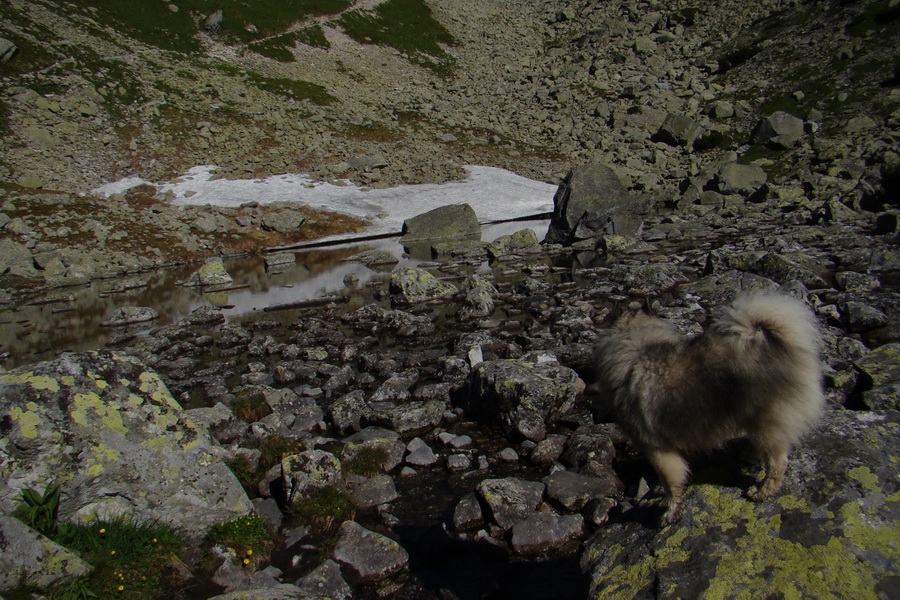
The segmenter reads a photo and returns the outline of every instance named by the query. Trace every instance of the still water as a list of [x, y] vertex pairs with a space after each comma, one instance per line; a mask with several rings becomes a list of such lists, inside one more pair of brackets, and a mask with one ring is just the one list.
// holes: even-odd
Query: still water
[[[100, 324], [116, 309], [125, 306], [151, 307], [160, 314], [155, 321], [132, 326], [130, 333], [145, 333], [155, 328], [180, 321], [203, 304], [219, 306], [230, 320], [285, 304], [301, 302], [332, 296], [349, 296], [354, 291], [344, 283], [348, 276], [354, 279], [356, 288], [364, 287], [372, 278], [385, 277], [385, 271], [342, 260], [371, 248], [389, 251], [400, 260], [399, 265], [417, 265], [423, 261], [405, 254], [396, 237], [362, 244], [351, 243], [332, 247], [295, 251], [296, 263], [288, 269], [276, 272], [266, 272], [262, 255], [257, 255], [226, 261], [226, 267], [234, 281], [230, 290], [205, 294], [199, 288], [179, 286], [200, 266], [195, 264], [120, 278], [96, 281], [87, 285], [56, 290], [32, 300], [0, 310], [0, 363], [6, 370], [21, 365], [54, 358], [60, 352], [102, 349], [111, 338], [122, 333], [122, 329], [105, 327]], [[532, 228], [542, 240], [547, 230], [548, 221], [524, 221], [493, 225], [483, 228], [482, 240], [489, 241], [525, 228]], [[132, 287], [125, 291], [116, 291], [123, 287]]]

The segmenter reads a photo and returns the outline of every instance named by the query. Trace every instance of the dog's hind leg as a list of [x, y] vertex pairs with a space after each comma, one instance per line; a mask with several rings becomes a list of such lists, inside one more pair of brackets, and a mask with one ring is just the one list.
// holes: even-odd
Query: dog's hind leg
[[781, 488], [788, 463], [788, 457], [789, 445], [768, 440], [760, 442], [754, 439], [754, 442], [766, 459], [766, 472], [762, 481], [756, 486], [751, 487], [747, 492], [747, 497], [754, 501], [762, 501], [772, 496]]
[[661, 519], [661, 525], [667, 525], [677, 521], [680, 515], [681, 505], [689, 474], [689, 467], [683, 456], [676, 450], [671, 449], [653, 448], [646, 451], [647, 457], [659, 476], [665, 488], [669, 498], [667, 511]]

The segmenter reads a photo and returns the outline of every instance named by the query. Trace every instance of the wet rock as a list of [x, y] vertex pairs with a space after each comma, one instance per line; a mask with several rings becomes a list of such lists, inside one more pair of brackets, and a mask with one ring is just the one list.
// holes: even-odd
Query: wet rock
[[466, 454], [452, 454], [447, 457], [447, 468], [451, 471], [462, 471], [467, 470], [471, 467], [472, 461]]
[[482, 503], [487, 507], [494, 522], [504, 530], [510, 529], [517, 523], [529, 517], [537, 510], [541, 503], [545, 488], [544, 483], [529, 481], [511, 477], [502, 479], [486, 479], [477, 486], [477, 494]]
[[784, 111], [777, 111], [759, 122], [752, 136], [754, 143], [760, 143], [769, 145], [779, 148], [789, 148], [795, 146], [803, 136], [804, 128], [802, 120]]
[[408, 454], [405, 460], [407, 464], [418, 466], [430, 466], [436, 464], [438, 459], [434, 452], [428, 444], [419, 438], [415, 438], [409, 442], [406, 448]]
[[477, 528], [482, 526], [484, 522], [484, 517], [480, 503], [475, 494], [471, 493], [463, 496], [457, 503], [454, 509], [452, 520], [455, 531], [461, 532]]
[[434, 332], [435, 328], [431, 318], [427, 316], [416, 316], [398, 309], [389, 310], [375, 304], [369, 304], [348, 315], [344, 316], [344, 320], [350, 323], [355, 330], [377, 336], [389, 333], [402, 337], [413, 337], [426, 336]]
[[341, 525], [339, 538], [333, 552], [333, 559], [345, 566], [354, 584], [366, 583], [385, 579], [403, 570], [407, 565], [409, 557], [406, 551], [396, 542], [384, 536], [366, 529], [354, 521], [347, 521]]
[[72, 552], [39, 534], [15, 518], [0, 514], [0, 540], [3, 540], [3, 551], [0, 555], [0, 590], [11, 590], [24, 581], [43, 588], [66, 583], [87, 575], [93, 567]]
[[115, 310], [102, 321], [101, 325], [105, 327], [119, 327], [132, 324], [147, 322], [157, 319], [159, 315], [153, 308], [147, 307], [121, 307]]
[[704, 134], [704, 128], [697, 122], [685, 114], [670, 113], [652, 139], [655, 141], [660, 141], [673, 146], [680, 146], [691, 148], [698, 137]]
[[190, 276], [184, 285], [191, 286], [211, 286], [226, 285], [232, 283], [233, 279], [228, 273], [225, 267], [224, 262], [221, 258], [212, 258], [207, 260], [201, 268]]
[[[734, 589], [767, 589], [775, 582], [783, 582], [800, 596], [839, 597], [884, 593], [888, 597], [897, 577], [890, 557], [896, 555], [892, 534], [897, 527], [895, 463], [900, 452], [896, 415], [832, 410], [792, 455], [783, 490], [772, 499], [757, 503], [746, 500], [741, 491], [745, 479], [755, 474], [755, 467], [741, 472], [738, 466], [731, 467], [731, 477], [719, 467], [694, 476], [695, 483], [688, 486], [686, 505], [680, 523], [659, 530], [645, 525], [660, 509], [631, 508], [620, 519], [598, 530], [586, 544], [580, 564], [590, 578], [590, 598], [600, 593], [631, 598], [694, 598]], [[822, 570], [809, 568], [809, 564], [829, 564], [837, 568]]]
[[535, 555], [554, 550], [560, 551], [565, 547], [578, 542], [584, 533], [584, 519], [580, 514], [559, 516], [550, 512], [538, 512], [513, 525], [511, 535], [511, 545], [516, 554], [529, 555]]
[[551, 422], [559, 415], [571, 409], [577, 396], [584, 388], [584, 384], [573, 370], [563, 366], [554, 360], [545, 360], [538, 357], [531, 360], [525, 359], [518, 360], [510, 359], [486, 361], [478, 365], [470, 374], [470, 409], [473, 414], [492, 422], [502, 423], [508, 430], [516, 432], [528, 439], [538, 441], [546, 436], [546, 423]]
[[606, 497], [613, 498], [621, 491], [616, 485], [608, 480], [581, 474], [570, 471], [559, 471], [543, 479], [546, 489], [547, 498], [554, 501], [569, 511], [578, 512], [593, 500]]
[[269, 254], [264, 256], [264, 263], [267, 271], [285, 269], [296, 264], [296, 254], [287, 252], [283, 253]]
[[[205, 305], [195, 309], [185, 318], [184, 325], [208, 325], [224, 323], [226, 319], [220, 307]], [[222, 345], [221, 340], [218, 344]]]
[[356, 506], [362, 509], [378, 506], [394, 501], [399, 497], [392, 478], [384, 473], [370, 477], [364, 477], [357, 475], [351, 475], [347, 477], [347, 483]]
[[540, 247], [537, 235], [532, 229], [524, 229], [512, 234], [499, 237], [492, 242], [487, 247], [488, 256], [492, 260], [496, 260], [501, 259], [511, 254], [527, 253], [531, 253], [539, 251]]
[[305, 576], [299, 579], [296, 583], [301, 592], [301, 598], [319, 598], [331, 600], [350, 600], [352, 596], [352, 589], [344, 579], [341, 570], [340, 564], [332, 560], [328, 559]]
[[569, 172], [559, 187], [554, 197], [554, 208], [545, 241], [569, 245], [580, 240], [612, 234], [635, 238], [643, 223], [643, 217], [649, 211], [651, 203], [649, 199], [636, 196], [628, 192], [616, 174], [606, 165], [590, 164], [576, 168]]
[[466, 238], [480, 239], [481, 229], [477, 215], [469, 204], [456, 204], [438, 208], [423, 214], [404, 221], [402, 229], [403, 236], [400, 240], [400, 244], [407, 245], [440, 240]]
[[412, 304], [434, 300], [453, 295], [459, 290], [451, 284], [443, 282], [427, 271], [413, 267], [402, 267], [392, 272], [389, 290], [392, 295], [392, 301], [399, 301], [406, 304]]
[[497, 293], [496, 288], [486, 279], [477, 275], [473, 275], [466, 279], [466, 295], [461, 312], [464, 317], [481, 317], [490, 315], [494, 309], [494, 298]]
[[128, 499], [130, 515], [143, 521], [157, 520], [182, 528], [190, 540], [204, 536], [210, 526], [247, 514], [253, 507], [234, 475], [215, 455], [219, 449], [206, 430], [187, 419], [179, 404], [174, 400], [159, 375], [134, 358], [117, 352], [65, 353], [58, 359], [0, 374], [0, 408], [7, 416], [6, 443], [0, 449], [0, 461], [7, 465], [0, 488], [0, 503], [5, 511], [11, 510], [22, 487], [44, 487], [50, 480], [62, 484], [65, 491], [59, 508], [62, 517], [88, 508], [99, 499], [118, 496]]
[[319, 450], [308, 450], [297, 454], [285, 456], [281, 462], [282, 479], [286, 497], [289, 502], [297, 502], [305, 495], [325, 488], [341, 486], [343, 482], [340, 462], [333, 454]]
[[372, 249], [341, 259], [344, 262], [357, 262], [369, 267], [373, 267], [398, 264], [399, 260], [394, 254], [385, 250]]

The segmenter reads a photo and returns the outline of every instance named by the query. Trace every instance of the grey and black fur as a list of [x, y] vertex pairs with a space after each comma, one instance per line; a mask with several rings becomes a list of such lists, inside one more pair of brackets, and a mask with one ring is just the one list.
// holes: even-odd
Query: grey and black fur
[[820, 338], [814, 316], [805, 303], [786, 295], [757, 294], [740, 297], [713, 320], [705, 332], [693, 338], [680, 335], [667, 322], [641, 313], [620, 319], [611, 334], [601, 337], [594, 351], [599, 388], [611, 402], [614, 417], [644, 453], [658, 473], [669, 497], [668, 509], [661, 520], [664, 525], [677, 520], [689, 473], [685, 456], [694, 451], [714, 448], [733, 438], [746, 435], [766, 461], [766, 477], [747, 492], [750, 499], [759, 501], [769, 497], [781, 487], [790, 449], [815, 422], [823, 410], [822, 372], [819, 356]]

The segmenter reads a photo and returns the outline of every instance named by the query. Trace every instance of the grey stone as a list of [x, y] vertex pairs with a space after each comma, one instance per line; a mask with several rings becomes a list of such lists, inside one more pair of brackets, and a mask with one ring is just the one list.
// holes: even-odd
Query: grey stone
[[65, 583], [87, 575], [93, 567], [72, 552], [41, 535], [13, 517], [0, 514], [0, 539], [3, 543], [3, 550], [0, 554], [0, 590], [12, 590], [23, 580], [42, 588]]
[[341, 259], [344, 262], [358, 262], [368, 267], [397, 264], [400, 260], [393, 254], [385, 250], [372, 249]]
[[321, 450], [307, 450], [297, 454], [285, 456], [281, 461], [282, 479], [286, 497], [289, 502], [297, 502], [304, 496], [316, 491], [331, 487], [340, 487], [343, 483], [340, 460], [332, 454]]
[[264, 263], [267, 270], [274, 270], [287, 268], [296, 264], [296, 256], [294, 253], [287, 252], [283, 253], [269, 254], [264, 256]]
[[472, 275], [466, 279], [466, 295], [461, 312], [461, 315], [469, 317], [480, 317], [487, 316], [493, 313], [494, 307], [494, 298], [498, 292], [490, 281], [478, 275]]
[[750, 195], [767, 182], [767, 176], [764, 170], [756, 165], [748, 165], [732, 162], [722, 166], [716, 174], [715, 181], [718, 191], [724, 194], [741, 194]]
[[875, 388], [900, 381], [900, 342], [893, 342], [878, 347], [855, 361], [855, 366], [862, 374], [867, 388]]
[[674, 146], [680, 146], [691, 148], [698, 137], [700, 137], [706, 130], [696, 121], [684, 114], [669, 113], [659, 130], [655, 134], [653, 139]]
[[404, 433], [416, 431], [435, 426], [441, 422], [446, 406], [443, 401], [434, 400], [430, 401], [413, 401], [396, 404], [392, 402], [370, 403], [365, 413], [367, 420], [375, 424], [385, 426], [399, 433]]
[[224, 262], [221, 258], [216, 257], [207, 260], [204, 265], [187, 280], [186, 285], [191, 286], [211, 286], [226, 285], [232, 283], [233, 279], [228, 273], [225, 267]]
[[364, 477], [357, 475], [351, 475], [347, 477], [347, 483], [356, 506], [363, 509], [382, 505], [396, 500], [399, 496], [394, 485], [393, 479], [388, 474], [381, 474], [370, 477]]
[[517, 523], [512, 527], [511, 538], [511, 545], [516, 554], [533, 555], [560, 549], [579, 541], [584, 533], [584, 519], [580, 514], [560, 516], [549, 512], [538, 512]]
[[577, 473], [570, 471], [559, 471], [543, 479], [543, 483], [547, 486], [546, 493], [547, 497], [570, 511], [578, 511], [585, 507], [591, 500], [607, 497], [615, 497], [619, 491], [616, 486], [607, 480]]
[[857, 332], [868, 331], [885, 325], [891, 320], [885, 313], [876, 308], [861, 302], [851, 301], [846, 301], [843, 312], [848, 328], [852, 332]]
[[343, 440], [344, 446], [342, 457], [347, 461], [352, 461], [359, 453], [374, 450], [383, 451], [388, 458], [383, 466], [385, 472], [391, 471], [402, 462], [406, 451], [406, 444], [399, 439], [400, 435], [396, 432], [373, 426], [369, 426]]
[[536, 234], [533, 229], [524, 229], [509, 235], [501, 236], [496, 239], [487, 246], [488, 256], [493, 260], [500, 259], [510, 254], [525, 253], [530, 253], [540, 251], [540, 245]]
[[221, 443], [226, 444], [240, 441], [249, 430], [249, 425], [237, 418], [231, 410], [224, 404], [220, 402], [212, 407], [202, 407], [185, 411], [185, 415], [193, 421], [205, 427], [215, 439]]
[[329, 600], [350, 600], [352, 596], [352, 589], [343, 577], [340, 565], [335, 561], [328, 559], [296, 582], [297, 587], [301, 589], [302, 598]]
[[261, 228], [266, 231], [272, 231], [284, 234], [296, 231], [304, 224], [305, 218], [298, 211], [290, 210], [273, 211], [264, 215], [260, 222]]
[[466, 454], [452, 454], [447, 457], [447, 466], [450, 471], [461, 471], [469, 469], [471, 466], [471, 460]]
[[383, 580], [396, 574], [407, 567], [409, 557], [406, 551], [394, 540], [366, 529], [354, 521], [346, 521], [341, 525], [339, 538], [333, 552], [333, 559], [345, 566], [351, 577], [353, 583], [358, 584]]
[[458, 291], [456, 287], [440, 280], [426, 270], [413, 267], [402, 267], [392, 272], [389, 290], [392, 295], [392, 300], [399, 301], [410, 304], [443, 298], [454, 294]]
[[415, 438], [409, 442], [406, 448], [408, 454], [406, 457], [406, 463], [416, 466], [430, 466], [436, 463], [438, 459], [432, 449], [424, 441], [419, 438]]
[[0, 63], [6, 63], [10, 62], [18, 49], [14, 43], [4, 38], [0, 38]]
[[454, 529], [459, 532], [470, 530], [482, 526], [484, 522], [484, 516], [479, 502], [475, 494], [471, 493], [465, 495], [459, 500], [454, 508], [453, 517], [452, 517]]
[[568, 436], [557, 434], [550, 434], [544, 439], [537, 443], [529, 458], [533, 462], [543, 464], [549, 464], [555, 462], [562, 455]]
[[366, 408], [366, 402], [365, 393], [361, 390], [355, 390], [339, 398], [328, 407], [328, 417], [337, 434], [345, 434], [350, 431], [359, 431], [361, 428], [361, 420]]
[[486, 479], [477, 486], [477, 495], [488, 509], [494, 522], [504, 530], [510, 529], [517, 523], [529, 517], [537, 510], [541, 503], [545, 488], [544, 483], [529, 481], [511, 477], [502, 479]]
[[610, 234], [634, 237], [638, 234], [643, 223], [643, 216], [647, 214], [652, 203], [651, 199], [630, 194], [617, 176], [609, 167], [599, 164], [587, 164], [570, 171], [560, 185], [554, 197], [554, 208], [545, 241], [554, 243], [571, 244], [578, 241]]
[[466, 238], [480, 239], [481, 229], [477, 215], [469, 204], [456, 204], [438, 208], [404, 221], [400, 243], [406, 245], [440, 240]]
[[159, 317], [157, 311], [149, 307], [138, 307], [129, 306], [116, 309], [101, 322], [101, 325], [107, 327], [118, 327], [155, 320]]
[[305, 591], [294, 585], [281, 583], [272, 587], [248, 588], [230, 592], [212, 597], [208, 600], [309, 600], [310, 596], [305, 595]]
[[802, 120], [784, 111], [777, 111], [759, 122], [753, 134], [753, 141], [774, 146], [780, 148], [789, 148], [795, 146], [803, 136], [804, 128]]

